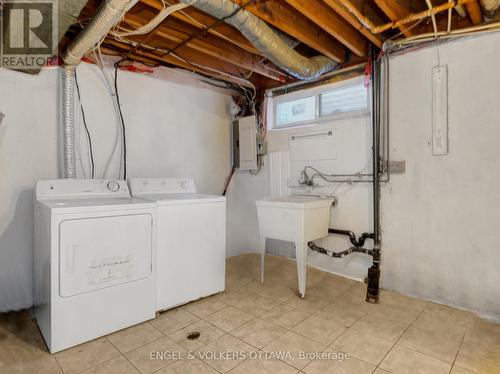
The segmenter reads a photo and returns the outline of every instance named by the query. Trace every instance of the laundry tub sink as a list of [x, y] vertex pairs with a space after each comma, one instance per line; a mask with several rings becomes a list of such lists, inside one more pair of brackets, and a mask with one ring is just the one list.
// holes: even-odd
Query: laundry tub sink
[[261, 282], [264, 282], [265, 239], [268, 238], [294, 242], [296, 250], [297, 267], [299, 290], [301, 297], [305, 297], [306, 283], [306, 271], [308, 243], [310, 241], [322, 238], [327, 236], [330, 223], [330, 210], [335, 200], [333, 197], [326, 198], [307, 196], [292, 196], [282, 197], [256, 201], [258, 215], [259, 227], [261, 242]]

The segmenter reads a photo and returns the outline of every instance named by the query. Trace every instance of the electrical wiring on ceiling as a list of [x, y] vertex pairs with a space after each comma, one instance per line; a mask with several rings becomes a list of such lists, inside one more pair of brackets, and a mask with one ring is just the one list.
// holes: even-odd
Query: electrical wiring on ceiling
[[[249, 48], [243, 44], [236, 41], [218, 32], [212, 28], [211, 27], [210, 32], [213, 34], [239, 47], [249, 52], [254, 53], [256, 51]], [[208, 31], [208, 27], [184, 11], [183, 10], [179, 10], [179, 14], [180, 13], [204, 30]], [[169, 1], [162, 1], [172, 7], [173, 4], [168, 2]]]
[[[190, 4], [181, 3], [173, 5], [167, 7], [165, 2], [163, 2], [163, 9], [159, 12], [157, 16], [153, 18], [150, 22], [143, 26], [139, 28], [134, 30], [129, 30], [118, 25], [109, 33], [112, 35], [118, 40], [119, 40], [123, 37], [147, 34], [151, 32], [159, 26], [168, 16], [176, 11], [186, 8], [190, 6]], [[126, 12], [124, 12], [122, 16], [122, 21], [123, 19]]]
[[227, 19], [231, 18], [247, 7], [253, 4], [257, 0], [248, 0], [246, 3], [239, 7], [237, 9], [227, 16], [219, 19], [209, 26], [206, 27], [198, 33], [194, 33], [171, 49], [170, 48], [170, 52], [174, 52], [183, 46], [195, 39], [206, 34], [210, 30], [224, 23]]
[[[236, 81], [240, 81], [241, 83], [251, 87], [255, 91], [255, 87], [253, 83], [239, 76], [233, 75], [220, 70], [211, 68], [206, 66], [195, 63], [176, 54], [171, 52], [171, 50], [164, 49], [159, 47], [154, 47], [146, 45], [143, 45], [139, 43], [125, 38], [120, 38], [123, 40], [120, 40], [122, 43], [127, 44], [135, 48], [141, 48], [163, 53], [168, 55], [169, 54], [173, 57], [179, 60], [196, 67], [212, 72], [216, 73], [219, 75], [224, 76], [232, 80]], [[208, 77], [214, 79], [216, 78]]]
[[87, 138], [90, 160], [90, 168], [91, 172], [90, 175], [93, 180], [95, 176], [95, 171], [94, 154], [93, 150], [92, 139], [87, 125], [85, 113], [81, 99], [80, 89], [79, 86], [77, 74], [77, 70], [75, 68], [74, 72], [75, 82], [77, 94], [83, 120], [83, 123]]

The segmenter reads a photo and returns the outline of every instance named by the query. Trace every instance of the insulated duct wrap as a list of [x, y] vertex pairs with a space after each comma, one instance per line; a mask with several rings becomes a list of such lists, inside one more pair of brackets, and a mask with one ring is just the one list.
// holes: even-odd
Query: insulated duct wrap
[[221, 19], [228, 17], [225, 22], [235, 27], [257, 48], [271, 61], [291, 75], [301, 80], [307, 80], [314, 79], [336, 68], [337, 63], [325, 56], [318, 56], [310, 58], [304, 57], [293, 49], [272, 29], [262, 20], [245, 9], [241, 10], [234, 14], [240, 7], [236, 4], [229, 0], [186, 0], [181, 0], [183, 3], [190, 4], [216, 18]]
[[102, 41], [112, 27], [114, 27], [120, 20], [125, 11], [135, 4], [138, 0], [105, 0], [101, 4], [90, 22], [70, 44], [62, 57], [65, 64], [72, 65], [78, 64], [84, 55]]
[[74, 80], [75, 66], [67, 65], [61, 69], [62, 75], [62, 116], [63, 138], [63, 162], [64, 178], [76, 178], [75, 163], [74, 135], [75, 121], [75, 110], [74, 87]]
[[114, 26], [120, 21], [124, 13], [134, 5], [139, 0], [105, 0], [101, 4], [91, 20], [74, 40], [71, 42], [62, 56], [65, 65], [62, 67], [62, 87], [61, 96], [63, 139], [63, 173], [65, 178], [76, 178], [75, 151], [74, 137], [75, 121], [75, 102], [74, 98], [75, 80], [75, 70], [77, 65], [81, 62], [81, 58], [89, 51], [97, 46]]
[[496, 11], [500, 8], [500, 0], [480, 0], [480, 2], [485, 11], [487, 18], [489, 18], [489, 16], [493, 16]]

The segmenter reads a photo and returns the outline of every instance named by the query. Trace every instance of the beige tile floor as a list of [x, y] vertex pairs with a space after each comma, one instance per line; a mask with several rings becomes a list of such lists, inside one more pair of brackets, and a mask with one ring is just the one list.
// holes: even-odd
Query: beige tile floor
[[[307, 296], [304, 300], [297, 298], [295, 263], [288, 259], [268, 256], [266, 262], [266, 280], [263, 286], [258, 282], [259, 258], [255, 255], [241, 255], [227, 260], [227, 292], [162, 313], [155, 319], [53, 355], [48, 353], [38, 329], [27, 311], [0, 315], [0, 374], [88, 373], [101, 374], [156, 373], [165, 374], [214, 373], [249, 374], [256, 373], [291, 374], [295, 373], [316, 374], [330, 373], [347, 374], [382, 373], [405, 374], [445, 374], [500, 373], [500, 325], [479, 319], [470, 313], [382, 290], [380, 304], [376, 305], [364, 303], [365, 289], [364, 284], [309, 268]], [[196, 330], [202, 334], [197, 340], [186, 340], [186, 334]], [[291, 352], [281, 357], [276, 356], [281, 352]], [[342, 352], [351, 356], [342, 360]]]

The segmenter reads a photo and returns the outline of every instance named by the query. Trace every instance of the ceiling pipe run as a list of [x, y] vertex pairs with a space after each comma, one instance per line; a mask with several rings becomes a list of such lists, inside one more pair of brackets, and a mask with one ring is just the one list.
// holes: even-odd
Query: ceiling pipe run
[[74, 133], [75, 131], [75, 100], [74, 96], [75, 84], [75, 76], [76, 66], [80, 63], [83, 56], [92, 49], [99, 45], [110, 30], [113, 27], [120, 21], [124, 13], [135, 4], [138, 0], [106, 0], [101, 4], [93, 18], [77, 37], [73, 40], [62, 55], [62, 58], [64, 63], [61, 74], [61, 103], [62, 135], [63, 154], [62, 158], [63, 164], [63, 174], [64, 178], [76, 178], [75, 145]]
[[395, 29], [407, 24], [418, 21], [424, 18], [431, 17], [435, 17], [436, 14], [454, 8], [463, 4], [469, 4], [473, 0], [455, 0], [433, 7], [429, 0], [426, 4], [430, 4], [429, 9], [419, 12], [410, 14], [407, 16], [398, 20], [381, 25], [376, 25], [361, 12], [350, 0], [342, 0], [342, 5], [357, 18], [362, 25], [373, 33], [378, 34], [382, 33], [390, 29]]
[[307, 80], [314, 79], [322, 75], [335, 69], [338, 65], [336, 62], [325, 56], [317, 56], [309, 58], [303, 56], [290, 47], [288, 43], [276, 32], [262, 20], [245, 9], [241, 9], [238, 5], [229, 0], [181, 0], [182, 3], [190, 4], [198, 9], [207, 13], [216, 18], [221, 19], [238, 29], [244, 36], [270, 60], [292, 76], [301, 80]]

